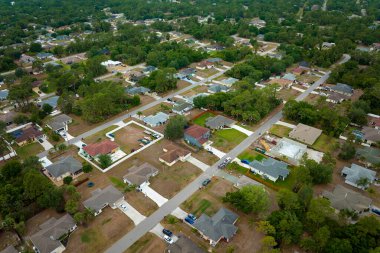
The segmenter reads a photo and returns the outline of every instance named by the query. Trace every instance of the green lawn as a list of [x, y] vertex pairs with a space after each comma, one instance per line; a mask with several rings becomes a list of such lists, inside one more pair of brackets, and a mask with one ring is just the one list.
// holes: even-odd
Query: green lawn
[[265, 156], [253, 150], [246, 150], [237, 157], [241, 160], [247, 160], [252, 161], [256, 160], [260, 161], [264, 159], [265, 157]]
[[125, 189], [127, 185], [120, 179], [115, 177], [109, 177], [110, 181], [114, 184], [115, 187], [120, 189], [123, 190]]
[[90, 143], [94, 143], [102, 140], [108, 138], [104, 135], [108, 132], [113, 130], [117, 128], [119, 126], [113, 125], [88, 137], [83, 140], [88, 144]]
[[197, 208], [194, 212], [193, 214], [197, 216], [199, 215], [199, 216], [203, 213], [211, 206], [211, 202], [205, 199], [202, 199], [199, 203], [198, 207]]
[[321, 135], [311, 147], [316, 150], [326, 153], [331, 153], [335, 150], [338, 143], [338, 141], [336, 138], [328, 136], [324, 134], [321, 134]]
[[86, 243], [90, 243], [96, 241], [99, 236], [98, 232], [92, 229], [88, 229], [84, 231], [81, 235], [81, 242]]
[[207, 112], [205, 113], [199, 117], [193, 120], [193, 123], [201, 126], [205, 126], [206, 119], [210, 117], [214, 117], [216, 115], [210, 112]]
[[288, 137], [288, 136], [292, 129], [281, 125], [273, 125], [271, 129], [269, 131], [270, 133], [279, 137]]
[[14, 148], [18, 156], [22, 159], [35, 155], [45, 150], [43, 148], [38, 142], [35, 142], [28, 144], [21, 147]]
[[213, 141], [213, 145], [214, 147], [219, 149], [219, 148], [223, 151], [229, 151], [245, 139], [247, 138], [247, 135], [246, 135], [235, 129], [225, 129], [223, 130], [219, 130], [213, 133], [212, 136], [211, 140]]

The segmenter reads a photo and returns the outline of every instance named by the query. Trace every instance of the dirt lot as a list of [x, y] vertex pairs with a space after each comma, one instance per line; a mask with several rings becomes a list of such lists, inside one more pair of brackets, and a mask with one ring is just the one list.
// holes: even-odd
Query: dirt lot
[[294, 99], [296, 97], [300, 94], [302, 93], [298, 91], [293, 89], [283, 89], [277, 93], [277, 97], [282, 99], [286, 101], [291, 100], [289, 99]]
[[305, 98], [304, 102], [305, 101], [313, 105], [316, 105], [321, 98], [321, 96], [316, 94], [310, 94]]
[[86, 227], [81, 226], [71, 235], [65, 252], [72, 252], [91, 253], [102, 252], [133, 228], [134, 226], [133, 222], [123, 213], [119, 210], [114, 210], [110, 208], [105, 208], [102, 213], [98, 216]]
[[115, 137], [115, 141], [125, 153], [130, 153], [132, 149], [136, 150], [140, 148], [141, 148], [140, 143], [138, 140], [148, 135], [143, 133], [144, 129], [134, 124], [130, 124], [119, 130], [115, 132], [114, 133]]
[[166, 245], [164, 241], [155, 235], [151, 233], [147, 233], [131, 246], [125, 253], [143, 253], [147, 252], [152, 253], [162, 253], [166, 249]]
[[107, 128], [92, 135], [85, 138], [84, 141], [84, 142], [88, 144], [102, 141], [103, 140], [108, 139], [108, 137], [106, 137], [106, 133], [115, 129], [119, 126], [115, 125], [111, 125], [113, 126], [107, 127]]
[[153, 115], [159, 112], [169, 113], [171, 109], [172, 105], [168, 103], [162, 103], [158, 105], [143, 111], [143, 115], [146, 116]]

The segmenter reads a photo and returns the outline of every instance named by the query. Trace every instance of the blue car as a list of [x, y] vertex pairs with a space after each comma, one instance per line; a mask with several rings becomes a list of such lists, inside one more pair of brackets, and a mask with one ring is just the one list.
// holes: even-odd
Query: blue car
[[188, 216], [187, 217], [194, 221], [197, 219], [193, 214], [188, 214]]
[[373, 208], [372, 207], [372, 212], [378, 215], [380, 215], [380, 210]]
[[249, 165], [250, 163], [250, 161], [245, 159], [241, 160], [242, 163]]
[[192, 218], [187, 217], [186, 216], [185, 221], [192, 225], [193, 223], [194, 225], [194, 220], [190, 219]]

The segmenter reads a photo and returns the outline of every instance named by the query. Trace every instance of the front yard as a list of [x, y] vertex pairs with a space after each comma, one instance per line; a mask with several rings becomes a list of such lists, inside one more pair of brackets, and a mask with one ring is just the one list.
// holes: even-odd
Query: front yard
[[269, 133], [270, 133], [279, 137], [288, 137], [289, 133], [293, 130], [292, 129], [281, 125], [273, 125], [269, 131]]
[[44, 149], [41, 145], [41, 144], [37, 142], [32, 142], [34, 143], [27, 144], [23, 146], [19, 147], [15, 147], [15, 150], [18, 156], [22, 159], [24, 159], [34, 155], [36, 155], [41, 152], [45, 150]]

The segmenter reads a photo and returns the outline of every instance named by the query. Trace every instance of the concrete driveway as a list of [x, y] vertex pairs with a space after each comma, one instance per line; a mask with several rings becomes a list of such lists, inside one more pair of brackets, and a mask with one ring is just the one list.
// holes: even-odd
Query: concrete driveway
[[142, 187], [142, 193], [145, 193], [143, 194], [151, 199], [160, 207], [168, 201], [168, 199], [164, 197], [154, 190], [147, 185]]
[[44, 158], [40, 158], [39, 161], [44, 168], [45, 168], [53, 163], [46, 157], [42, 157]]
[[209, 151], [210, 151], [216, 156], [219, 158], [221, 158], [225, 156], [227, 154], [209, 145], [204, 148]]
[[[117, 206], [118, 206], [119, 209], [131, 219], [134, 223], [136, 225], [143, 221], [146, 217], [140, 213], [126, 201], [124, 200], [122, 201], [120, 201]], [[125, 205], [127, 207], [126, 210], [121, 207], [121, 205]]]
[[230, 127], [241, 132], [249, 136], [253, 134], [253, 132], [249, 130], [239, 126], [235, 124]]
[[44, 149], [45, 150], [49, 150], [53, 148], [53, 145], [44, 138], [45, 139], [39, 139], [44, 141], [41, 143], [38, 139], [38, 143], [42, 144], [41, 145]]
[[191, 156], [186, 160], [191, 163], [202, 170], [202, 171], [206, 171], [210, 166], [200, 161], [192, 156]]

